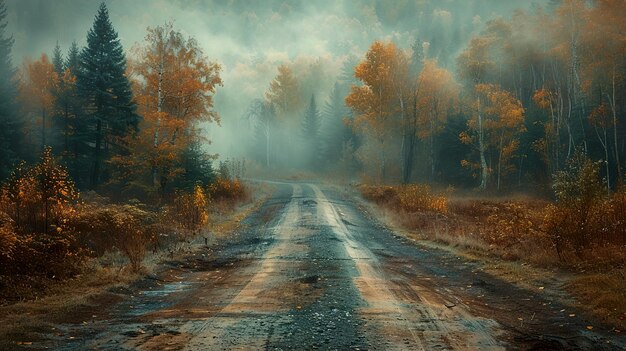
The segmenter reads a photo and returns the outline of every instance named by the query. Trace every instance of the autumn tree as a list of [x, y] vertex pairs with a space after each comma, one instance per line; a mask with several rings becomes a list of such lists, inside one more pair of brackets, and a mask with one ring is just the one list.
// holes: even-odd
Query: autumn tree
[[421, 85], [419, 77], [423, 69], [424, 57], [424, 52], [428, 47], [427, 43], [422, 41], [417, 37], [412, 46], [412, 53], [408, 68], [408, 85], [410, 96], [408, 101], [409, 105], [407, 114], [409, 115], [403, 122], [402, 128], [403, 132], [402, 139], [402, 156], [403, 162], [402, 177], [403, 183], [408, 183], [412, 177], [414, 165], [415, 151], [417, 139], [418, 123], [419, 114], [418, 107], [418, 93]]
[[362, 86], [352, 86], [350, 94], [346, 98], [346, 103], [355, 113], [353, 125], [356, 130], [365, 131], [374, 137], [379, 144], [378, 148], [380, 152], [380, 180], [386, 180], [386, 165], [387, 157], [385, 153], [385, 144], [397, 129], [397, 124], [395, 119], [400, 111], [397, 83], [394, 79], [399, 76], [394, 70], [398, 57], [398, 50], [393, 43], [385, 43], [377, 41], [372, 44], [365, 57], [355, 68], [355, 76], [362, 82]]
[[[626, 13], [626, 2], [617, 0], [603, 0], [596, 2], [595, 6], [586, 12], [587, 20], [580, 34], [582, 47], [586, 50], [580, 55], [582, 88], [589, 100], [596, 103], [597, 107], [592, 110], [589, 115], [590, 121], [595, 131], [599, 126], [603, 135], [598, 135], [599, 141], [605, 152], [604, 158], [607, 165], [607, 177], [612, 173], [609, 167], [609, 153], [612, 153], [613, 160], [618, 182], [623, 176], [619, 144], [620, 110], [625, 101], [619, 90], [625, 88], [626, 78], [626, 66], [624, 66], [624, 60], [626, 56], [626, 24], [624, 20]], [[607, 179], [608, 187], [612, 183]], [[610, 147], [614, 150], [609, 152]], [[612, 141], [607, 138], [611, 137]]]
[[51, 115], [53, 115], [54, 101], [54, 92], [58, 85], [59, 78], [54, 66], [49, 60], [47, 56], [43, 54], [38, 61], [25, 61], [22, 74], [22, 83], [20, 89], [20, 100], [26, 112], [35, 116], [31, 125], [38, 127], [39, 132], [31, 130], [32, 133], [39, 135], [40, 150], [43, 150], [50, 142], [49, 137], [51, 122]]
[[77, 272], [84, 252], [78, 245], [69, 224], [76, 214], [76, 202], [78, 194], [66, 169], [57, 163], [50, 147], [46, 147], [43, 151], [39, 162], [31, 167], [22, 162], [13, 171], [7, 182], [3, 184], [0, 194], [0, 213], [8, 217], [11, 228], [17, 239], [13, 251], [12, 264], [0, 268], [0, 274], [7, 273], [31, 275], [46, 274], [51, 278], [68, 276]]
[[86, 115], [91, 122], [93, 131], [88, 141], [93, 144], [93, 163], [91, 173], [91, 187], [95, 189], [100, 183], [104, 164], [111, 154], [120, 154], [123, 150], [117, 146], [120, 138], [126, 136], [129, 131], [137, 127], [139, 119], [135, 112], [136, 107], [132, 97], [131, 85], [126, 75], [126, 58], [117, 33], [111, 23], [106, 5], [102, 3], [95, 18], [93, 26], [89, 31], [87, 37], [87, 45], [80, 54], [80, 68], [77, 72], [77, 86], [80, 96], [84, 99]]
[[418, 111], [417, 124], [417, 133], [420, 138], [428, 140], [429, 147], [430, 169], [430, 180], [434, 182], [436, 163], [436, 140], [438, 135], [442, 132], [446, 125], [448, 116], [457, 106], [459, 90], [450, 72], [439, 67], [435, 61], [431, 60], [425, 60], [423, 68], [418, 79], [419, 83], [419, 89], [415, 92], [416, 96], [416, 110]]
[[275, 106], [278, 117], [282, 119], [286, 119], [288, 124], [293, 126], [297, 120], [296, 117], [302, 107], [299, 85], [297, 79], [288, 65], [282, 65], [278, 67], [278, 74], [271, 82], [268, 90], [265, 95], [266, 99]]
[[135, 94], [143, 120], [140, 125], [139, 132], [131, 136], [127, 141], [131, 157], [116, 157], [113, 162], [142, 180], [144, 170], [150, 170], [149, 183], [153, 191], [165, 191], [166, 187], [188, 172], [182, 158], [191, 151], [197, 152], [196, 143], [202, 140], [198, 126], [202, 122], [220, 123], [219, 115], [213, 108], [213, 97], [217, 89], [222, 83], [219, 73], [221, 69], [219, 64], [209, 61], [193, 38], [186, 38], [170, 24], [149, 28], [145, 44], [137, 49], [137, 55], [132, 67], [135, 78]]
[[[482, 107], [481, 95], [479, 92], [478, 86], [484, 82], [488, 73], [493, 67], [494, 63], [490, 54], [491, 45], [494, 39], [490, 37], [475, 37], [470, 42], [467, 48], [458, 58], [459, 74], [472, 94], [470, 98], [476, 101], [469, 104], [474, 104], [474, 113], [475, 125], [469, 128], [476, 132], [475, 138], [477, 139], [480, 161], [480, 189], [486, 189], [489, 172], [486, 156], [487, 142], [485, 138], [484, 117]], [[465, 143], [471, 143], [468, 139], [463, 137]]]
[[[465, 144], [477, 146], [481, 163], [481, 189], [486, 189], [489, 176], [493, 167], [482, 169], [483, 161], [487, 159], [486, 155], [492, 148], [496, 155], [496, 188], [500, 190], [502, 177], [511, 170], [510, 160], [514, 157], [519, 145], [519, 134], [525, 131], [524, 120], [524, 109], [519, 100], [515, 98], [508, 92], [495, 85], [489, 84], [479, 84], [475, 87], [478, 98], [471, 108], [473, 113], [468, 123], [468, 132], [461, 133], [461, 139]], [[466, 166], [471, 166], [468, 161]]]

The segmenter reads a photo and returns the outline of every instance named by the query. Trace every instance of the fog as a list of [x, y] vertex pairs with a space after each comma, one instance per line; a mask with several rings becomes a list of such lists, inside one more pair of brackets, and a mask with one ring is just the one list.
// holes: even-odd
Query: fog
[[[221, 63], [224, 86], [217, 89], [215, 108], [222, 118], [221, 128], [213, 124], [206, 128], [210, 152], [220, 154], [220, 158], [247, 156], [253, 134], [246, 116], [250, 102], [255, 99], [263, 98], [280, 65], [290, 65], [299, 83], [304, 107], [309, 101], [311, 94], [315, 95], [321, 110], [341, 72], [342, 65], [351, 58], [361, 58], [371, 43], [376, 40], [393, 41], [399, 48], [410, 49], [416, 38], [430, 43], [429, 54], [438, 58], [440, 65], [452, 70], [459, 51], [466, 45], [472, 34], [482, 30], [486, 21], [499, 16], [510, 17], [516, 8], [529, 9], [541, 2], [522, 0], [512, 1], [490, 0], [449, 0], [337, 1], [333, 0], [303, 1], [271, 0], [267, 1], [137, 0], [106, 0], [112, 22], [118, 33], [128, 56], [132, 47], [143, 40], [147, 27], [160, 25], [173, 20], [175, 28], [188, 36], [196, 38], [208, 58]], [[57, 41], [65, 53], [73, 40], [83, 47], [86, 34], [93, 22], [100, 0], [7, 0], [9, 29], [15, 40], [13, 51], [14, 62], [17, 67], [25, 57], [38, 57], [42, 52], [50, 55]], [[300, 122], [291, 124], [290, 128], [299, 128]], [[302, 118], [303, 110], [294, 119]]]

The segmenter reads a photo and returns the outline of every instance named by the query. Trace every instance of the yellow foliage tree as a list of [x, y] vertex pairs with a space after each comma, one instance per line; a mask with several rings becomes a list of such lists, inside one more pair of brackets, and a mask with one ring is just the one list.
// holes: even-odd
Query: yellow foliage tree
[[434, 181], [435, 171], [435, 137], [442, 132], [447, 122], [448, 114], [455, 109], [458, 102], [459, 87], [454, 80], [450, 72], [438, 66], [435, 60], [425, 60], [423, 68], [418, 79], [419, 83], [419, 87], [416, 92], [418, 137], [428, 140], [431, 170], [431, 181]]
[[524, 123], [524, 109], [520, 101], [496, 85], [488, 84], [477, 84], [474, 89], [478, 99], [470, 105], [473, 113], [468, 123], [468, 131], [462, 133], [460, 137], [462, 142], [468, 144], [475, 144], [478, 138], [478, 149], [481, 161], [481, 189], [485, 189], [490, 171], [486, 163], [486, 154], [491, 148], [497, 155], [496, 175], [497, 173], [496, 188], [500, 189], [502, 176], [514, 169], [510, 162], [519, 146], [518, 136], [526, 130]]
[[[35, 126], [40, 127], [40, 143], [42, 151], [48, 144], [47, 135], [50, 124], [49, 114], [53, 108], [54, 100], [53, 92], [59, 82], [59, 77], [55, 70], [53, 65], [44, 53], [39, 60], [33, 61], [25, 60], [22, 70], [22, 77], [19, 92], [19, 98], [26, 112], [34, 116], [34, 122], [28, 127]], [[32, 136], [34, 131], [29, 130], [27, 134]]]
[[[131, 70], [134, 79], [134, 92], [139, 108], [139, 112], [143, 117], [138, 133], [127, 140], [131, 157], [117, 157], [113, 160], [123, 171], [119, 173], [135, 179], [149, 178], [153, 190], [164, 190], [169, 183], [184, 171], [183, 153], [188, 150], [191, 144], [199, 140], [198, 126], [199, 122], [220, 122], [219, 116], [213, 108], [213, 98], [217, 87], [223, 85], [219, 73], [221, 69], [220, 65], [207, 59], [194, 39], [185, 37], [173, 28], [172, 23], [148, 29], [145, 45], [135, 49], [135, 59], [132, 63]], [[150, 176], [145, 176], [141, 171], [150, 169]], [[121, 179], [132, 182], [134, 179]]]
[[401, 72], [408, 72], [408, 61], [404, 53], [398, 50], [395, 44], [376, 41], [370, 47], [364, 59], [355, 68], [355, 77], [364, 83], [360, 86], [352, 86], [350, 93], [345, 100], [346, 104], [356, 113], [353, 123], [354, 130], [365, 131], [371, 134], [380, 145], [380, 180], [386, 180], [386, 165], [385, 144], [389, 138], [402, 125], [394, 118], [398, 116], [404, 117], [406, 96], [409, 90], [405, 81], [406, 75]]
[[296, 125], [297, 121], [295, 117], [298, 115], [303, 106], [300, 94], [299, 84], [291, 69], [286, 65], [282, 65], [278, 67], [278, 75], [270, 82], [270, 86], [265, 95], [267, 100], [276, 108], [277, 115], [279, 118], [286, 119], [288, 124]]

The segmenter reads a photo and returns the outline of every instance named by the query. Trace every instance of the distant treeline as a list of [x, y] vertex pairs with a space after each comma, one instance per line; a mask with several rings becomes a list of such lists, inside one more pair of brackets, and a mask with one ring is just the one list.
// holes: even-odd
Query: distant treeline
[[[452, 41], [446, 47], [434, 31], [436, 27], [415, 28], [416, 39], [411, 48], [403, 49], [390, 42], [376, 41], [362, 59], [348, 58], [331, 94], [320, 109], [319, 98], [300, 95], [297, 74], [287, 66], [280, 67], [265, 96], [251, 103], [249, 113], [257, 137], [252, 147], [258, 163], [270, 167], [285, 165], [305, 165], [308, 169], [340, 172], [348, 176], [361, 175], [367, 180], [378, 182], [431, 182], [492, 190], [523, 188], [532, 185], [550, 186], [553, 174], [562, 169], [578, 148], [592, 159], [602, 160], [602, 174], [610, 191], [622, 181], [624, 170], [626, 122], [625, 118], [626, 44], [626, 2], [618, 0], [603, 0], [590, 3], [580, 0], [552, 2], [548, 10], [535, 6], [531, 12], [515, 11], [510, 19], [496, 18], [486, 23], [485, 29], [466, 43], [455, 60], [449, 57], [454, 50]], [[296, 135], [287, 135], [295, 125], [302, 131]]]

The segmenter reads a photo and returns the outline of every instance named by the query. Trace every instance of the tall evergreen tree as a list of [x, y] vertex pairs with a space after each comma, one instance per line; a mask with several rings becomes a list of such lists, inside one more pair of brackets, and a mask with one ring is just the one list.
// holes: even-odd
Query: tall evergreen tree
[[333, 164], [339, 161], [341, 157], [344, 144], [350, 140], [352, 136], [352, 130], [345, 124], [344, 119], [349, 118], [351, 111], [346, 107], [344, 103], [346, 88], [337, 82], [334, 87], [328, 99], [325, 104], [322, 114], [325, 122], [323, 128], [323, 139], [322, 152], [327, 163]]
[[58, 42], [57, 42], [54, 49], [52, 57], [52, 63], [57, 74], [62, 75], [65, 69], [64, 65], [65, 65], [62, 55], [60, 46], [59, 46]]
[[309, 154], [307, 156], [308, 163], [307, 166], [317, 166], [321, 160], [320, 149], [320, 140], [319, 136], [320, 126], [320, 117], [315, 98], [314, 93], [311, 97], [309, 105], [304, 115], [302, 130], [305, 143], [304, 145], [307, 149]]
[[67, 55], [66, 60], [64, 64], [64, 67], [70, 70], [75, 76], [77, 72], [78, 72], [80, 63], [80, 51], [77, 43], [74, 41], [71, 45]]
[[80, 66], [80, 51], [76, 42], [73, 42], [68, 50], [66, 58], [63, 64], [65, 69], [61, 77], [59, 94], [56, 99], [57, 110], [61, 117], [57, 121], [61, 123], [58, 130], [62, 130], [63, 138], [62, 142], [63, 158], [73, 179], [79, 187], [83, 187], [88, 183], [90, 163], [89, 157], [93, 154], [88, 145], [92, 134], [90, 130], [90, 121], [85, 117], [82, 107], [82, 100], [78, 93], [76, 77]]
[[121, 154], [121, 148], [115, 146], [117, 141], [131, 130], [137, 128], [139, 118], [135, 112], [136, 107], [132, 97], [131, 85], [125, 74], [126, 68], [126, 58], [118, 36], [111, 23], [106, 5], [102, 3], [95, 19], [94, 23], [87, 36], [87, 45], [80, 54], [80, 68], [77, 75], [77, 85], [79, 93], [85, 101], [86, 114], [93, 127], [90, 143], [93, 143], [93, 165], [90, 182], [92, 188], [97, 187], [101, 180], [104, 162], [114, 153]]
[[13, 43], [13, 38], [6, 33], [7, 24], [6, 20], [7, 12], [5, 2], [0, 0], [0, 179], [4, 179], [8, 175], [8, 171], [12, 168], [12, 164], [19, 159], [21, 134], [22, 134], [22, 124], [16, 103], [17, 89], [15, 77], [15, 70], [12, 63], [11, 56], [11, 51]]

